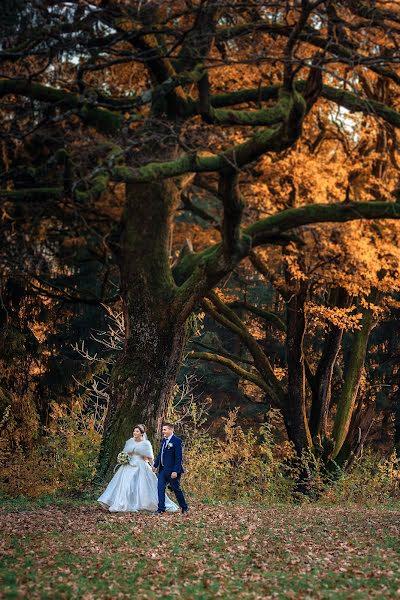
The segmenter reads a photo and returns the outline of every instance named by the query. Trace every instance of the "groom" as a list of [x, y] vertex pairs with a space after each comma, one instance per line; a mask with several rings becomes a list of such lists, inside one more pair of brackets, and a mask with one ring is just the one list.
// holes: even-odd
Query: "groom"
[[182, 440], [174, 434], [174, 427], [172, 423], [166, 422], [162, 428], [163, 440], [161, 444], [160, 450], [155, 460], [153, 469], [154, 473], [158, 467], [158, 508], [157, 513], [165, 513], [165, 493], [167, 484], [171, 487], [175, 494], [178, 503], [183, 513], [187, 513], [188, 507], [182, 490], [180, 486], [180, 479], [184, 470], [182, 466]]

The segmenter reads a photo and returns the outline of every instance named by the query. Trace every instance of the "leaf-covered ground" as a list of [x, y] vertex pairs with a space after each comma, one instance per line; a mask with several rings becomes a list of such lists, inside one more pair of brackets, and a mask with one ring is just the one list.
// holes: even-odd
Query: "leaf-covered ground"
[[201, 599], [216, 598], [260, 598], [331, 599], [400, 598], [400, 511], [353, 508], [328, 508], [317, 506], [259, 508], [196, 506], [188, 516], [176, 515], [110, 514], [93, 505], [75, 503], [31, 508], [27, 510], [0, 510], [1, 542], [0, 597], [7, 598], [96, 600], [134, 597], [138, 599], [167, 598]]

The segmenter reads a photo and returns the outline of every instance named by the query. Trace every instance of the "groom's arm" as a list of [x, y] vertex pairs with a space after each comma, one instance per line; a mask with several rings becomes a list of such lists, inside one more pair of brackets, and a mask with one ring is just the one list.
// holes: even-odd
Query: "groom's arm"
[[179, 441], [175, 447], [175, 462], [173, 470], [173, 472], [179, 473], [180, 470], [182, 465], [182, 443], [180, 439]]

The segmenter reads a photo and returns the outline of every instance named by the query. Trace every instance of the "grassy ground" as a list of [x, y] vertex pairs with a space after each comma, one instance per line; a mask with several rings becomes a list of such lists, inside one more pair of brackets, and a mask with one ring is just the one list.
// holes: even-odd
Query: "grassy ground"
[[188, 516], [176, 515], [108, 514], [92, 503], [59, 501], [59, 503], [24, 503], [5, 505], [0, 512], [1, 541], [0, 598], [103, 600], [134, 597], [139, 600], [158, 598], [210, 599], [217, 598], [258, 598], [333, 599], [400, 598], [400, 510], [387, 510], [311, 506], [260, 508], [196, 505]]

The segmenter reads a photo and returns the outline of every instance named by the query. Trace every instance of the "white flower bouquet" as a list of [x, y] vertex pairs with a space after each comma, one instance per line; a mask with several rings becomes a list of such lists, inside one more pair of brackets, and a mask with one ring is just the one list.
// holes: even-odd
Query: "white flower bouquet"
[[129, 454], [126, 452], [123, 451], [119, 453], [117, 457], [117, 463], [120, 465], [128, 465], [129, 463]]

